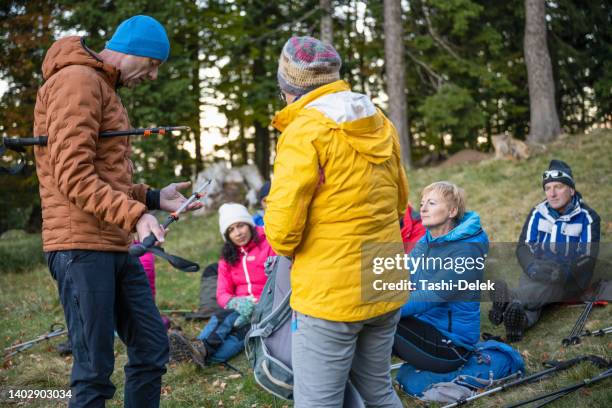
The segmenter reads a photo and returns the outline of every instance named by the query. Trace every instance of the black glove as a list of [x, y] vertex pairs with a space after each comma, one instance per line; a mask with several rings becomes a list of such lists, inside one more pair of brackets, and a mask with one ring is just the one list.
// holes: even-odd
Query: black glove
[[547, 283], [557, 283], [565, 281], [565, 277], [561, 267], [556, 263], [552, 261], [542, 260], [534, 260], [528, 267], [526, 273], [531, 279], [542, 282]]

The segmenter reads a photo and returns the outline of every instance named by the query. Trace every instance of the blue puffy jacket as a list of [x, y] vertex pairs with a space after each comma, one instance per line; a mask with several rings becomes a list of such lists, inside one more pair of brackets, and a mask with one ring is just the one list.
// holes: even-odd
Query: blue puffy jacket
[[[433, 290], [424, 287], [422, 282], [456, 284], [460, 281], [475, 282], [482, 279], [484, 268], [484, 260], [488, 251], [488, 237], [481, 227], [479, 214], [467, 211], [459, 224], [445, 235], [433, 239], [428, 230], [409, 255], [414, 260], [421, 257], [422, 263], [412, 272], [410, 280], [415, 283], [415, 289], [411, 294], [409, 301], [400, 309], [402, 317], [413, 316], [434, 326], [445, 336], [455, 344], [472, 350], [480, 338], [480, 294], [478, 290], [460, 290], [455, 287], [451, 289], [445, 288]], [[469, 269], [465, 259], [473, 259], [469, 263]], [[430, 264], [424, 265], [422, 260], [427, 260]]]

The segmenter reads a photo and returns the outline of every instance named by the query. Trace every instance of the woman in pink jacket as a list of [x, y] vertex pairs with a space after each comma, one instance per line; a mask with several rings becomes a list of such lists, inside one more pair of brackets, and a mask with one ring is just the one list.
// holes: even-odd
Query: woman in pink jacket
[[235, 310], [241, 315], [241, 319], [236, 323], [239, 325], [248, 321], [254, 305], [259, 299], [267, 279], [263, 269], [267, 257], [275, 255], [266, 239], [263, 228], [256, 227], [250, 214], [244, 206], [234, 203], [223, 204], [219, 209], [219, 221], [221, 234], [225, 242], [219, 263], [217, 291], [217, 302], [222, 308]]
[[219, 210], [220, 233], [225, 241], [218, 267], [218, 276], [216, 296], [218, 304], [224, 309], [214, 314], [198, 336], [196, 341], [191, 341], [181, 332], [171, 330], [169, 334], [171, 360], [180, 361], [185, 359], [190, 360], [203, 368], [209, 361], [223, 362], [240, 352], [244, 347], [244, 339], [253, 310], [261, 295], [267, 279], [264, 270], [266, 259], [275, 254], [268, 243], [262, 228], [255, 226], [253, 219], [245, 207], [235, 203], [229, 203], [221, 206]]

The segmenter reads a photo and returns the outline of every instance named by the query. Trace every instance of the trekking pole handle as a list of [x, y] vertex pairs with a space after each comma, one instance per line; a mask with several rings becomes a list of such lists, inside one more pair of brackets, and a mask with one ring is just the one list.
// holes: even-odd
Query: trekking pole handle
[[[193, 202], [200, 199], [204, 190], [212, 181], [211, 179], [205, 181], [198, 190], [192, 194], [176, 211], [171, 213], [167, 218], [162, 227], [164, 230], [173, 222], [178, 220], [181, 213]], [[154, 234], [151, 234], [144, 238], [142, 242], [138, 244], [134, 244], [129, 247], [129, 252], [131, 256], [139, 257], [145, 254], [149, 248], [153, 247], [157, 241], [157, 239]]]
[[[130, 246], [128, 251], [132, 256], [139, 257], [143, 256], [147, 251], [149, 249], [154, 246], [157, 241], [157, 237], [152, 233], [144, 238], [142, 242], [137, 244], [133, 244]], [[176, 219], [179, 217], [174, 218], [174, 213], [168, 217], [162, 226], [164, 230]]]

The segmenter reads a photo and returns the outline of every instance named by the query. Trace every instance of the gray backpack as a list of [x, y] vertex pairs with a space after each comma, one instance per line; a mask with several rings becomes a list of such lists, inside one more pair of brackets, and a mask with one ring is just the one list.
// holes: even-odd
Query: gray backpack
[[[268, 278], [259, 301], [254, 310], [251, 321], [251, 328], [245, 337], [245, 349], [257, 383], [264, 389], [274, 395], [285, 400], [291, 400], [293, 396], [293, 376], [291, 360], [291, 320], [292, 310], [289, 304], [291, 292], [290, 279], [291, 262], [290, 258], [278, 256], [268, 258], [265, 265], [265, 272]], [[357, 390], [349, 380], [345, 389], [344, 408], [365, 408], [363, 401]]]

